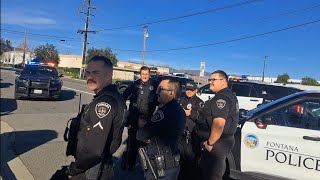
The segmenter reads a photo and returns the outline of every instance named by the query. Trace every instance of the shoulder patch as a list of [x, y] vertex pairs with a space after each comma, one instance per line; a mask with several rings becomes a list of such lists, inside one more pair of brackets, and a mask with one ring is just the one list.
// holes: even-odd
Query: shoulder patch
[[111, 105], [105, 102], [100, 102], [96, 104], [95, 109], [96, 114], [99, 118], [103, 118], [108, 115], [111, 109]]
[[216, 101], [217, 107], [220, 109], [224, 108], [226, 104], [226, 101], [224, 99], [220, 99]]
[[163, 118], [164, 120], [164, 115], [162, 111], [160, 110], [159, 110], [155, 112], [151, 119], [151, 122], [158, 122], [162, 120]]

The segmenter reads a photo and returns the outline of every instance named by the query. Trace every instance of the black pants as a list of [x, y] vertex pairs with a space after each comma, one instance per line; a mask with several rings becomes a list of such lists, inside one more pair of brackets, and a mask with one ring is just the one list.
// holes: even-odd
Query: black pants
[[[174, 168], [173, 168], [166, 170], [165, 171], [166, 176], [158, 179], [163, 180], [177, 180], [180, 169], [180, 167], [176, 167]], [[146, 171], [146, 180], [155, 180], [155, 179], [150, 170]]]
[[103, 167], [102, 172], [102, 174], [98, 177], [101, 165], [100, 162], [99, 164], [91, 168], [84, 173], [82, 173], [72, 177], [71, 180], [112, 180], [114, 175], [113, 168], [112, 164], [107, 164]]
[[131, 169], [134, 167], [138, 153], [138, 148], [146, 144], [136, 139], [136, 134], [138, 129], [136, 128], [130, 128], [128, 131], [127, 151], [126, 154], [125, 160], [126, 164], [126, 168]]
[[178, 179], [181, 180], [195, 180], [199, 179], [200, 175], [200, 170], [198, 164], [198, 155], [194, 152], [192, 143], [196, 143], [191, 140], [191, 136], [187, 144], [186, 137], [187, 136], [183, 136], [180, 141], [179, 143], [180, 159], [180, 171]]
[[226, 160], [227, 156], [230, 152], [234, 145], [235, 140], [233, 136], [230, 137], [222, 138], [221, 138], [215, 143], [211, 152], [208, 151], [204, 148], [201, 158], [200, 165], [201, 169], [202, 177], [203, 180], [222, 180], [226, 167]]

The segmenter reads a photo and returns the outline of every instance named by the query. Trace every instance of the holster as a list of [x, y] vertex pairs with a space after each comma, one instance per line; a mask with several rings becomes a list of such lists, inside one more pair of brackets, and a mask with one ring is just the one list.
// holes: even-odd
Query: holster
[[64, 135], [64, 139], [67, 143], [68, 142], [66, 150], [66, 156], [72, 155], [72, 156], [76, 157], [76, 151], [78, 139], [77, 137], [80, 127], [81, 117], [83, 110], [84, 112], [85, 105], [83, 105], [81, 109], [81, 112], [74, 118], [70, 118], [72, 119], [68, 120], [67, 125], [65, 129]]

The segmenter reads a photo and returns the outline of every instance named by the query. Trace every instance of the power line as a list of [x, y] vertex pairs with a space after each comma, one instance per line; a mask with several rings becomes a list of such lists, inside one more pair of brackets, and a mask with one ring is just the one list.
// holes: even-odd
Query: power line
[[[28, 36], [36, 36], [45, 37], [53, 39], [57, 39], [61, 40], [61, 39], [70, 41], [74, 40], [81, 41], [83, 41], [79, 38], [64, 37], [62, 36], [48, 35], [44, 34], [30, 33], [29, 33], [28, 31]], [[18, 34], [24, 34], [25, 32], [13, 30], [5, 29], [1, 28], [1, 30], [9, 33]]]
[[[275, 33], [285, 31], [296, 28], [312, 24], [319, 23], [320, 21], [320, 19], [319, 19], [317, 20], [316, 20], [300, 24], [284, 28], [266, 32], [258, 34], [250, 35], [234, 39], [218, 42], [206, 44], [190, 46], [189, 47], [175, 48], [164, 49], [152, 50], [148, 50], [144, 52], [163, 52], [183, 50], [199, 48], [204, 47], [211, 46], [233, 42], [244, 40], [266, 35]], [[142, 51], [136, 50], [122, 49], [110, 48], [113, 50], [121, 51], [134, 52], [138, 52], [140, 53]]]
[[98, 32], [116, 30], [129, 28], [142, 26], [154, 24], [161, 23], [169, 21], [171, 21], [186, 18], [199, 15], [211, 13], [224, 10], [249, 4], [259, 1], [262, 1], [260, 0], [249, 0], [247, 1], [246, 1], [229, 5], [221, 7], [208, 10], [199, 12], [186, 15], [179, 16], [165, 19], [161, 19], [149, 22], [134, 24], [135, 25], [120, 26], [122, 27], [109, 28], [105, 29], [97, 30]]

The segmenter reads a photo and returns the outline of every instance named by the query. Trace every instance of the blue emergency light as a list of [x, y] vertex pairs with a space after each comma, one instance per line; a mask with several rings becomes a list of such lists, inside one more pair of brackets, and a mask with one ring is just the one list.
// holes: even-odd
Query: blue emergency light
[[39, 65], [42, 63], [38, 60], [34, 60], [36, 59], [29, 61], [28, 60], [28, 65]]

